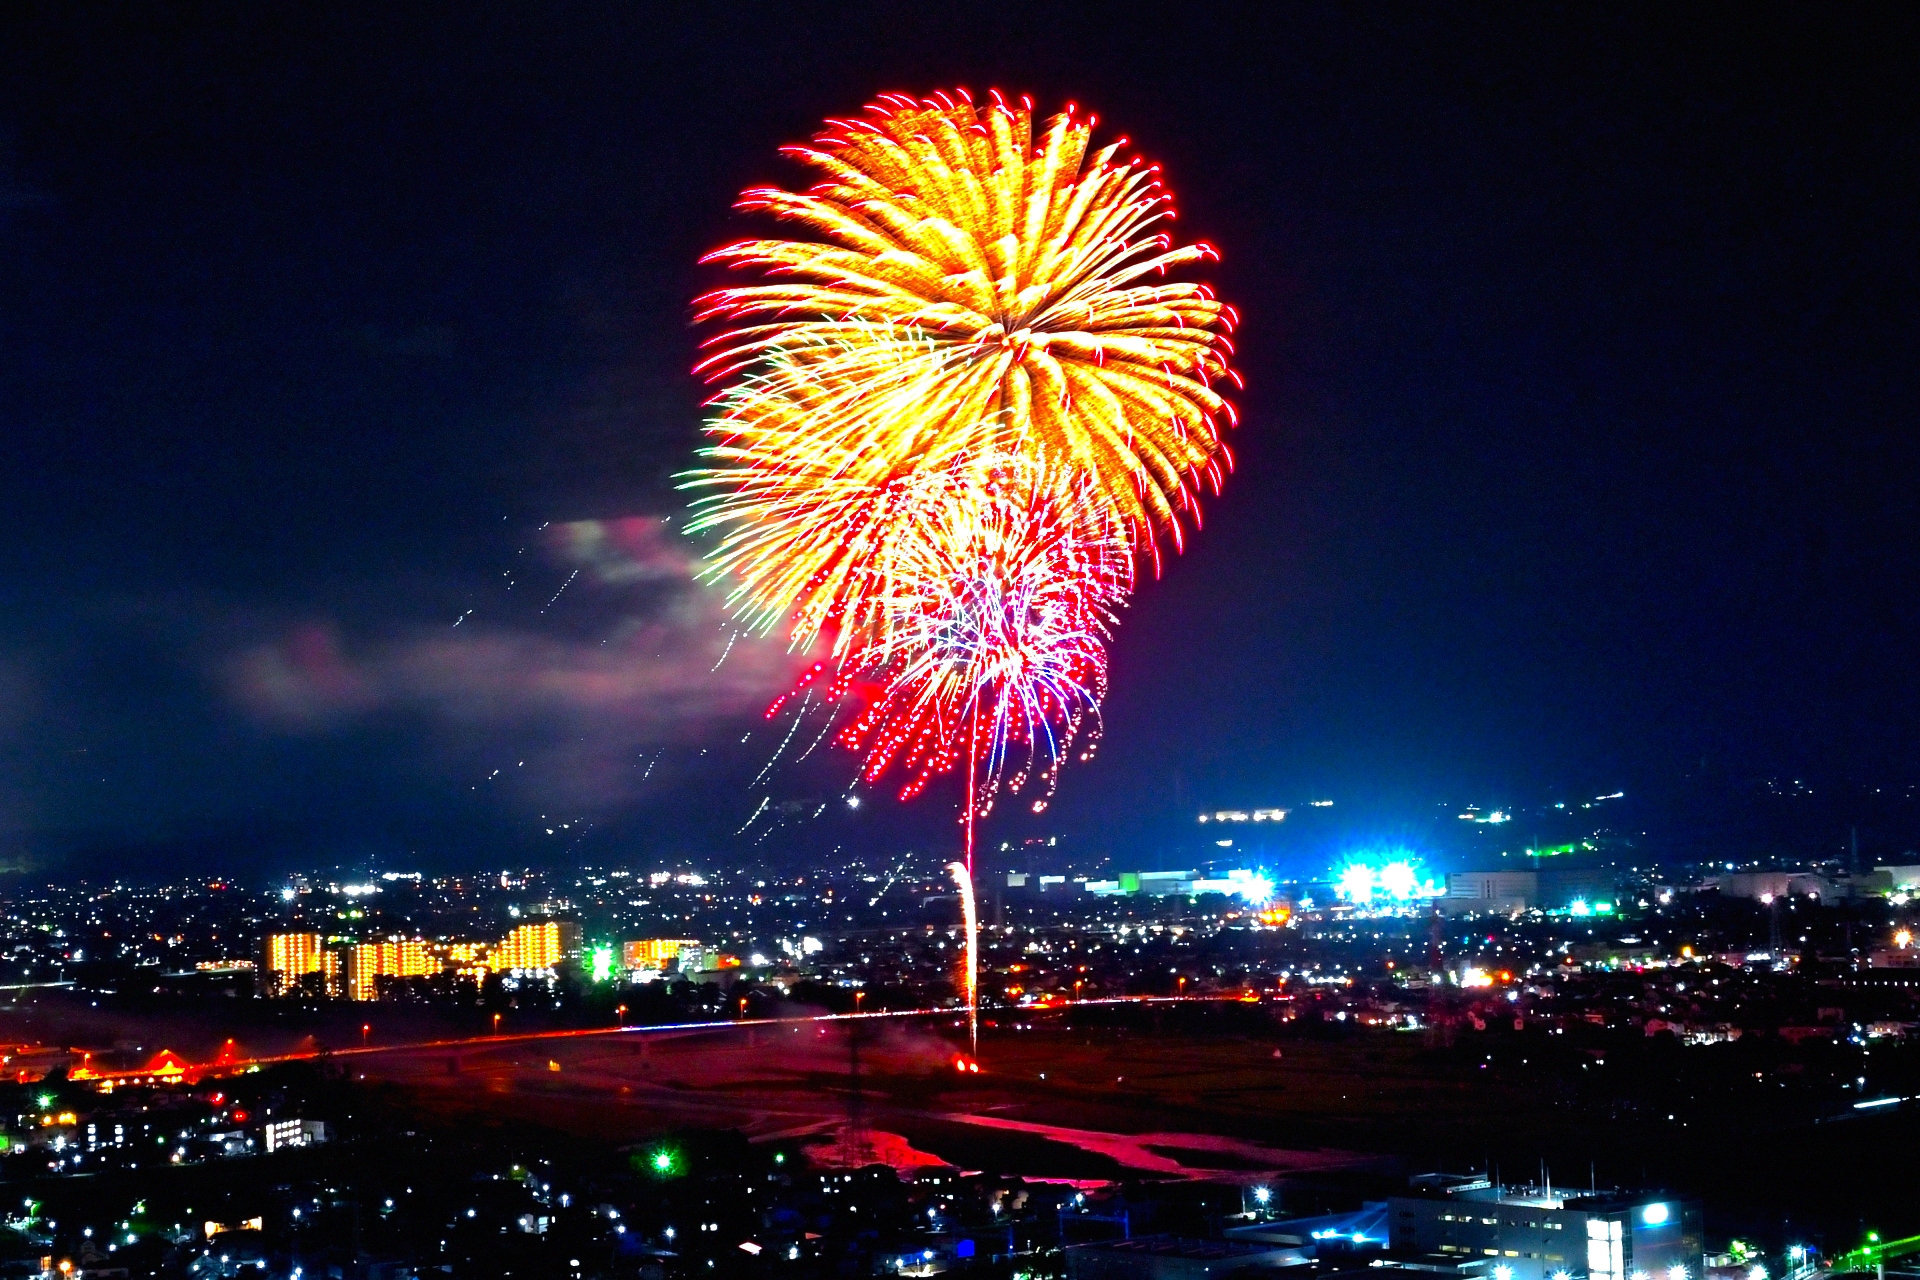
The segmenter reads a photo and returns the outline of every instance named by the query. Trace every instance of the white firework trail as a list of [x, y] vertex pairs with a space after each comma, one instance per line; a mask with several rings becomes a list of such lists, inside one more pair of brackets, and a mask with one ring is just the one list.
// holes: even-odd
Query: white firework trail
[[766, 810], [770, 802], [770, 795], [762, 798], [762, 800], [742, 826], [733, 833], [736, 837], [743, 834], [749, 828], [762, 812]]
[[791, 740], [805, 716], [813, 690], [809, 690], [796, 712], [793, 722], [786, 735], [762, 769], [749, 785], [753, 786], [758, 785], [772, 769]]

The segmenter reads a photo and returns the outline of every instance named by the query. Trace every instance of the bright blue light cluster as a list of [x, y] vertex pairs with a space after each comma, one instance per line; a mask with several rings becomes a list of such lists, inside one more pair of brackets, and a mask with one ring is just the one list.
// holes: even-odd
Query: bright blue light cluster
[[1423, 876], [1418, 856], [1402, 847], [1353, 857], [1337, 871], [1335, 878], [1336, 894], [1353, 905], [1370, 905], [1376, 902], [1405, 903], [1421, 898], [1440, 896], [1444, 891], [1432, 876]]

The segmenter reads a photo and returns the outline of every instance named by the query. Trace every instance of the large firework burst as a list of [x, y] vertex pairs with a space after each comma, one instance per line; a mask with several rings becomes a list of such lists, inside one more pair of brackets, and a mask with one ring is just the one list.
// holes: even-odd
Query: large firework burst
[[1202, 284], [1166, 280], [1168, 270], [1216, 256], [1207, 244], [1176, 247], [1163, 227], [1175, 212], [1155, 167], [1118, 158], [1124, 138], [1089, 154], [1093, 122], [1070, 107], [1045, 123], [1036, 141], [1030, 103], [1009, 104], [996, 92], [980, 107], [963, 93], [918, 100], [887, 94], [858, 119], [833, 121], [813, 144], [786, 149], [823, 176], [809, 191], [751, 188], [738, 204], [804, 226], [817, 240], [742, 240], [707, 259], [760, 272], [766, 281], [712, 292], [699, 299], [700, 317], [742, 322], [715, 337], [700, 368], [712, 380], [740, 379], [721, 395], [712, 466], [697, 479], [718, 489], [699, 526], [729, 531], [714, 568], [739, 573], [740, 605], [764, 627], [794, 610], [796, 585], [833, 576], [840, 543], [811, 518], [839, 530], [845, 514], [833, 506], [813, 512], [810, 477], [828, 473], [837, 485], [875, 493], [904, 474], [964, 457], [1038, 449], [1083, 473], [1140, 546], [1163, 530], [1179, 545], [1183, 519], [1198, 519], [1197, 484], [1218, 485], [1230, 457], [1220, 437], [1234, 410], [1216, 387], [1234, 376], [1229, 368], [1231, 312]]
[[1132, 583], [1133, 561], [1199, 518], [1197, 489], [1217, 486], [1231, 458], [1220, 436], [1234, 412], [1218, 388], [1229, 379], [1231, 312], [1202, 284], [1169, 280], [1168, 271], [1216, 256], [1207, 244], [1176, 246], [1166, 228], [1175, 210], [1155, 167], [1120, 157], [1125, 139], [1092, 150], [1093, 120], [1072, 106], [1036, 127], [1031, 104], [959, 94], [917, 99], [885, 94], [857, 119], [831, 121], [812, 144], [785, 149], [821, 178], [805, 192], [755, 187], [738, 204], [799, 226], [812, 238], [743, 240], [708, 256], [759, 278], [698, 299], [699, 318], [725, 321], [699, 370], [723, 386], [715, 402], [691, 529], [716, 536], [706, 572], [730, 583], [737, 613], [751, 630], [785, 629], [797, 648], [829, 635], [832, 652], [806, 677], [858, 706], [839, 741], [865, 754], [869, 781], [899, 766], [908, 796], [962, 761], [986, 775], [963, 808], [968, 827], [1004, 780], [1016, 790], [1041, 776], [1049, 792], [1060, 761], [1091, 734], [1105, 688], [1107, 635]]

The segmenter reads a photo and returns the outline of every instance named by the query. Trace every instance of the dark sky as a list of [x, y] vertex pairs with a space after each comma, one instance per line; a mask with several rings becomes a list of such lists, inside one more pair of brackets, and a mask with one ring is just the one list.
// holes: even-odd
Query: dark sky
[[1137, 839], [1217, 803], [1517, 803], [1698, 775], [1920, 781], [1920, 672], [1915, 645], [1920, 27], [1896, 6], [881, 6], [591, 6], [405, 6], [11, 7], [0, 23], [0, 481], [10, 533], [0, 557], [0, 835], [7, 853], [149, 871], [361, 859], [451, 865], [648, 852], [761, 853], [950, 833], [947, 797], [731, 836], [759, 801], [836, 795], [851, 764], [826, 752], [750, 783], [775, 746], [756, 713], [786, 676], [779, 655], [741, 651], [710, 671], [724, 635], [713, 600], [683, 585], [686, 550], [665, 525], [701, 419], [686, 301], [709, 280], [696, 256], [749, 228], [728, 206], [747, 183], [796, 178], [774, 151], [882, 91], [986, 86], [1089, 106], [1167, 168], [1186, 234], [1223, 247], [1214, 282], [1243, 315], [1240, 468], [1191, 551], [1141, 589], [1117, 639], [1102, 758], [1067, 775], [1054, 813], [1002, 829]]

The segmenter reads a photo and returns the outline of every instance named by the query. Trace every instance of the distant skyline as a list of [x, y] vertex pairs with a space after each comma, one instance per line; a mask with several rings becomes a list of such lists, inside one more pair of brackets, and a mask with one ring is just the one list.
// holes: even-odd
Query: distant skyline
[[[369, 15], [236, 8], [137, 14], [42, 6], [0, 20], [0, 485], [11, 536], [0, 560], [0, 859], [180, 870], [381, 860], [470, 865], [660, 851], [770, 858], [847, 843], [951, 840], [951, 806], [876, 794], [765, 836], [758, 801], [837, 804], [854, 764], [828, 748], [751, 786], [771, 751], [758, 713], [792, 671], [777, 644], [735, 644], [715, 594], [689, 585], [673, 473], [687, 465], [702, 414], [687, 300], [714, 280], [697, 256], [754, 225], [729, 210], [740, 187], [798, 177], [775, 153], [880, 91], [990, 86], [1088, 106], [1167, 169], [1186, 234], [1221, 246], [1215, 278], [1243, 312], [1238, 472], [1173, 574], [1143, 583], [1117, 634], [1100, 757], [1068, 768], [1045, 822], [998, 814], [982, 844], [1050, 829], [1133, 848], [1183, 841], [1200, 809], [1335, 796], [1386, 824], [1443, 800], [1494, 804], [1628, 789], [1646, 821], [1816, 842], [1859, 820], [1877, 849], [1920, 845], [1920, 819], [1906, 800], [1828, 801], [1835, 789], [1920, 783], [1915, 381], [1920, 353], [1920, 89], [1910, 75], [1920, 24], [1908, 13], [1788, 7], [1491, 14], [1473, 7], [1124, 10], [863, 8], [737, 16], [413, 5]], [[1792, 816], [1740, 800], [1763, 777], [1808, 778], [1820, 796]]]

